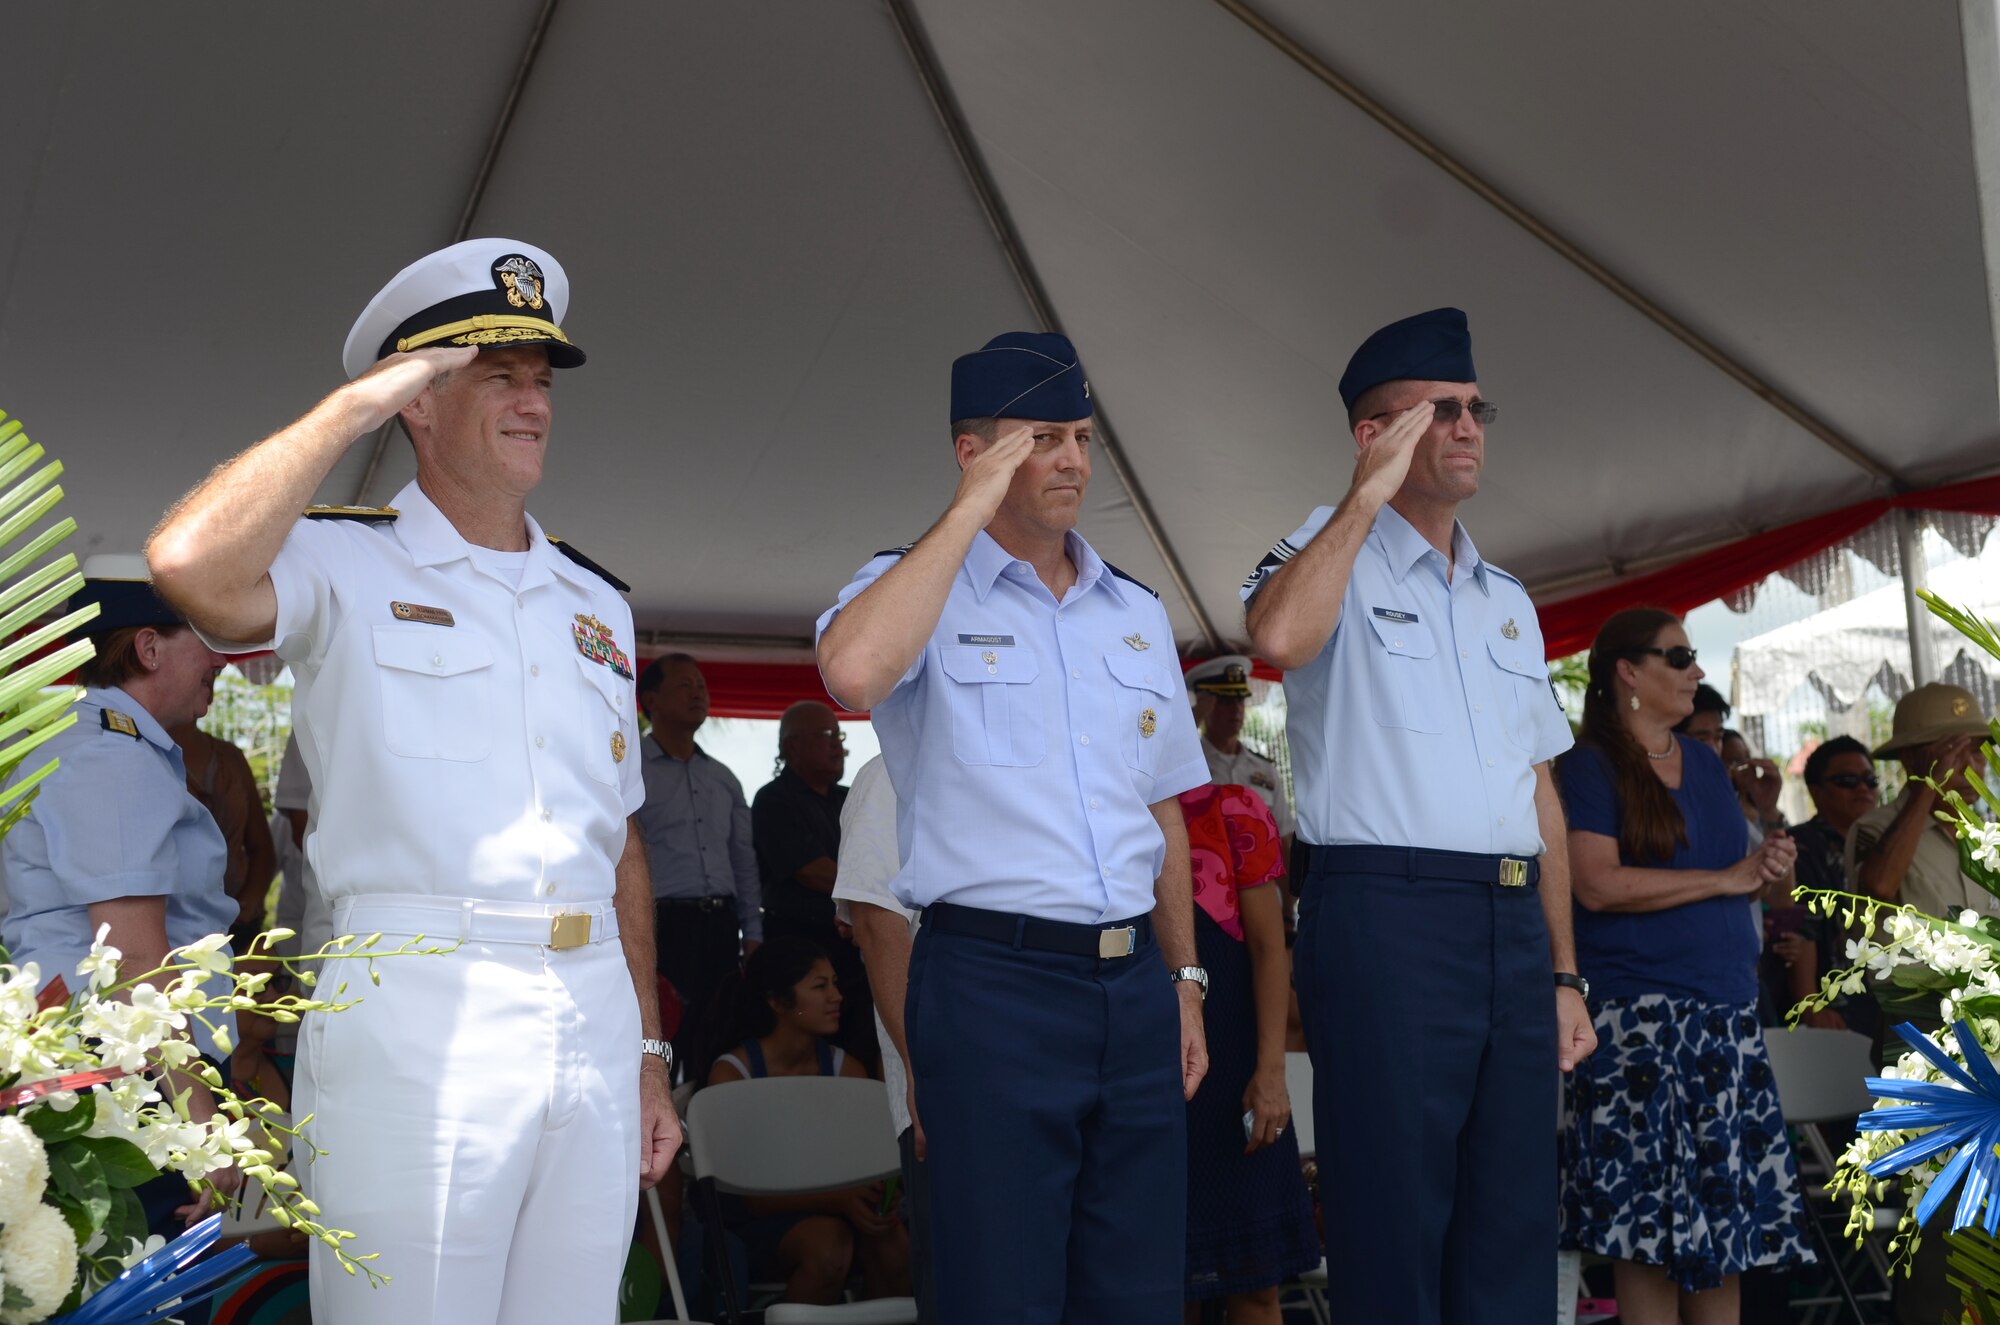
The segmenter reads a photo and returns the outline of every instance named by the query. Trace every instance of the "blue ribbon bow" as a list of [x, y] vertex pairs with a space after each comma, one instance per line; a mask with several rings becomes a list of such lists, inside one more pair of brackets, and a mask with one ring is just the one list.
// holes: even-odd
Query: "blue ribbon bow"
[[1915, 1216], [1920, 1228], [1933, 1216], [1962, 1176], [1964, 1184], [1951, 1226], [1954, 1232], [1977, 1221], [1989, 1237], [2000, 1232], [2000, 1199], [1991, 1200], [2000, 1169], [2000, 1072], [1963, 1019], [1954, 1022], [1953, 1033], [1967, 1064], [1963, 1068], [1910, 1022], [1896, 1027], [1898, 1035], [1957, 1085], [1875, 1077], [1866, 1078], [1866, 1088], [1878, 1099], [1910, 1102], [1897, 1107], [1875, 1109], [1859, 1116], [1857, 1128], [1864, 1131], [1927, 1130], [1924, 1134], [1865, 1166], [1871, 1177], [1890, 1177], [1958, 1146], [1919, 1202]]

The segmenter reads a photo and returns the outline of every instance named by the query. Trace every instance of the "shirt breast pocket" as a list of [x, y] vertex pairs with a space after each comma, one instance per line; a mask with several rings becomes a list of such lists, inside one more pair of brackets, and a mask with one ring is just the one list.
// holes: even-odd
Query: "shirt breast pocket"
[[1373, 631], [1373, 644], [1367, 651], [1371, 707], [1380, 726], [1437, 734], [1443, 730], [1441, 706], [1450, 696], [1438, 685], [1437, 643], [1430, 627], [1418, 621], [1389, 620], [1371, 613], [1368, 619]]
[[615, 786], [619, 783], [619, 764], [626, 758], [635, 757], [636, 717], [627, 704], [628, 695], [623, 679], [609, 667], [576, 654], [576, 660], [584, 683], [580, 688], [580, 731], [585, 742], [584, 765], [591, 776], [604, 784]]
[[1178, 668], [1172, 654], [1157, 662], [1135, 654], [1105, 654], [1105, 661], [1114, 680], [1120, 727], [1120, 746], [1129, 766], [1150, 775], [1158, 771], [1158, 751], [1164, 744], [1153, 737], [1167, 716], [1166, 704], [1174, 698], [1174, 686], [1168, 668]]
[[484, 640], [445, 629], [376, 626], [373, 634], [374, 654], [378, 669], [385, 745], [396, 756], [477, 763], [491, 753], [492, 735], [486, 712], [493, 701], [492, 653]]
[[947, 679], [954, 755], [964, 764], [1023, 767], [1038, 765], [1046, 754], [1039, 695], [1033, 685], [1040, 671], [1035, 654], [1019, 648], [981, 649], [976, 647], [950, 646], [941, 648], [941, 667]]
[[1533, 651], [1508, 642], [1488, 640], [1488, 650], [1496, 669], [1494, 685], [1496, 702], [1505, 718], [1506, 735], [1517, 746], [1532, 751], [1535, 744], [1536, 724], [1535, 720], [1536, 706], [1544, 702], [1551, 692], [1547, 665]]

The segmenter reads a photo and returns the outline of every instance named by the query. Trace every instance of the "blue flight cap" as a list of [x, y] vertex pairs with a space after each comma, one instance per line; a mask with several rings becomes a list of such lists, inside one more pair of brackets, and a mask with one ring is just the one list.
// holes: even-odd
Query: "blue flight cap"
[[1047, 422], [1070, 422], [1088, 418], [1094, 413], [1090, 390], [1074, 347], [1067, 337], [1055, 333], [1011, 332], [995, 337], [980, 350], [954, 360], [951, 381], [951, 423], [973, 418], [1016, 418]]
[[1445, 307], [1404, 318], [1372, 333], [1354, 353], [1339, 383], [1340, 396], [1349, 411], [1368, 389], [1386, 382], [1409, 379], [1454, 382], [1476, 381], [1466, 314], [1457, 308]]
[[185, 625], [185, 619], [157, 596], [150, 583], [148, 567], [142, 555], [100, 554], [85, 558], [80, 569], [86, 583], [70, 598], [66, 611], [74, 611], [96, 602], [100, 608], [100, 614], [71, 633], [72, 639], [106, 634], [125, 627]]

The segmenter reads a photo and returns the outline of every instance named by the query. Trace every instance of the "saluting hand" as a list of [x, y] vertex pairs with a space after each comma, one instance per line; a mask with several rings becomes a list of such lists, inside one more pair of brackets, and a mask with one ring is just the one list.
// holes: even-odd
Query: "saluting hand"
[[346, 388], [349, 395], [368, 408], [373, 422], [366, 422], [361, 432], [372, 431], [396, 416], [402, 408], [418, 397], [440, 374], [470, 363], [478, 354], [474, 347], [425, 347], [385, 357]]
[[1434, 403], [1425, 401], [1397, 415], [1386, 428], [1363, 445], [1357, 459], [1350, 493], [1378, 507], [1388, 502], [1401, 487], [1407, 475], [1416, 446], [1431, 424], [1435, 411]]
[[994, 518], [1006, 496], [1014, 475], [1034, 449], [1033, 429], [1024, 424], [1004, 431], [993, 443], [966, 462], [951, 505], [976, 517], [982, 529]]

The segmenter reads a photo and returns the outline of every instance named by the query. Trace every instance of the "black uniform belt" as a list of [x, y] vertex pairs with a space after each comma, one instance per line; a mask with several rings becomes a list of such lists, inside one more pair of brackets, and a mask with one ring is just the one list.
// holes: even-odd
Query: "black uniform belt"
[[655, 899], [655, 905], [675, 909], [691, 910], [704, 913], [723, 911], [732, 908], [734, 901], [733, 895], [709, 895], [700, 897], [672, 897]]
[[1406, 847], [1348, 845], [1330, 846], [1310, 845], [1309, 872], [1401, 876], [1411, 880], [1426, 879], [1474, 882], [1512, 887], [1533, 886], [1539, 882], [1539, 861], [1535, 858]]
[[1105, 959], [1129, 956], [1153, 942], [1151, 918], [1147, 914], [1105, 925], [1092, 925], [1011, 914], [940, 902], [923, 909], [922, 929], [987, 939], [1021, 948]]

